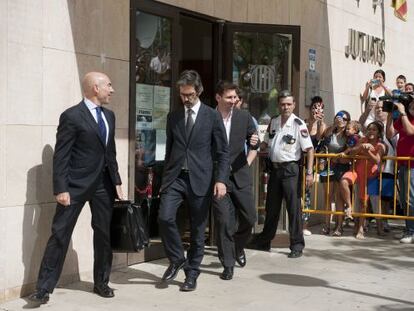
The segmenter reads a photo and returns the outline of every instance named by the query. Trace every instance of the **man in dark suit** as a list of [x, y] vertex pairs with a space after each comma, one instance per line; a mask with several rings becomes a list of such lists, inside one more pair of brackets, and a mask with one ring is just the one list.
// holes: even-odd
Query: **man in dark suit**
[[82, 82], [84, 98], [82, 102], [68, 109], [61, 114], [57, 131], [55, 151], [53, 161], [53, 184], [57, 202], [56, 212], [52, 223], [52, 234], [47, 244], [39, 273], [36, 292], [28, 298], [32, 301], [45, 304], [49, 299], [49, 294], [53, 292], [61, 274], [67, 250], [77, 219], [85, 203], [89, 201], [92, 217], [92, 227], [94, 231], [94, 292], [103, 297], [114, 297], [113, 291], [108, 285], [112, 262], [112, 251], [110, 243], [110, 226], [113, 204], [115, 197], [122, 198], [121, 180], [118, 170], [114, 135], [115, 129], [115, 116], [113, 112], [101, 106], [108, 104], [114, 91], [110, 80], [105, 74], [97, 72], [91, 72], [86, 74]]
[[[204, 254], [204, 236], [211, 199], [211, 190], [213, 178], [213, 158], [217, 161], [217, 165], [213, 190], [214, 195], [218, 198], [225, 196], [229, 163], [228, 146], [224, 127], [220, 116], [218, 112], [200, 102], [199, 97], [203, 90], [201, 79], [198, 73], [192, 70], [186, 70], [181, 75], [177, 83], [183, 105], [181, 109], [169, 113], [167, 120], [167, 136], [164, 172], [162, 180], [159, 216], [159, 227], [165, 250], [170, 263], [162, 278], [163, 282], [173, 280], [180, 269], [184, 268], [186, 276], [185, 281], [181, 287], [180, 291], [191, 291], [196, 289], [196, 281], [200, 272], [199, 267]], [[188, 204], [191, 226], [191, 244], [185, 259], [181, 238], [176, 223], [176, 213], [185, 198]]]
[[[229, 142], [230, 158], [230, 174], [229, 181], [227, 185], [227, 194], [221, 199], [215, 198], [213, 202], [214, 209], [215, 231], [219, 258], [225, 268], [219, 278], [230, 281], [233, 277], [235, 261], [237, 261], [242, 268], [246, 263], [246, 257], [244, 248], [256, 220], [256, 210], [254, 204], [252, 178], [250, 166], [257, 154], [258, 142], [258, 137], [256, 127], [250, 114], [246, 111], [235, 108], [238, 100], [237, 85], [224, 81], [220, 81], [217, 86], [215, 98], [218, 104], [217, 109], [220, 113], [226, 130], [227, 137]], [[246, 153], [246, 142], [249, 146]]]

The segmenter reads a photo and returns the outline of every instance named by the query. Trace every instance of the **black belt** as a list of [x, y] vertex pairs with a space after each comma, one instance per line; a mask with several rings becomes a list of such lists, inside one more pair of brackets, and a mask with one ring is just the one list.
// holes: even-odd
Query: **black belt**
[[296, 161], [289, 161], [285, 162], [272, 162], [273, 168], [277, 169], [287, 166], [289, 164], [293, 163], [297, 164], [300, 162]]

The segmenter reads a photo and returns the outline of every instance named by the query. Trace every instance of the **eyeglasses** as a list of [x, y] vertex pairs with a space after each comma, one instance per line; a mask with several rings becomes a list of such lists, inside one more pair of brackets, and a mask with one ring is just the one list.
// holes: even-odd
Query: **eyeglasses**
[[197, 92], [194, 92], [186, 94], [184, 93], [180, 93], [180, 95], [182, 98], [186, 98], [191, 99], [195, 98], [197, 94], [195, 93]]

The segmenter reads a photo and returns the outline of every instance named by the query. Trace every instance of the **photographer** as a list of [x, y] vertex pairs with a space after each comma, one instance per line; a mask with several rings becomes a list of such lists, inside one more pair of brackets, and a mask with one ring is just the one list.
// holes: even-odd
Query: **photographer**
[[375, 120], [375, 108], [380, 97], [387, 95], [391, 95], [391, 90], [384, 85], [386, 76], [384, 71], [380, 69], [375, 71], [372, 79], [366, 82], [365, 88], [361, 96], [361, 112], [365, 117], [365, 121], [360, 123], [368, 125]]
[[[399, 138], [397, 144], [397, 156], [402, 157], [414, 157], [414, 102], [410, 95], [410, 99], [403, 104], [399, 102], [394, 104], [397, 109], [399, 114], [398, 119], [393, 120], [392, 117], [393, 113], [390, 113], [388, 117], [387, 135], [399, 134]], [[410, 194], [409, 203], [409, 214], [410, 216], [414, 215], [414, 161], [410, 162], [410, 167], [408, 167], [408, 161], [398, 161], [399, 167], [399, 174], [398, 174], [400, 189], [400, 204], [405, 211], [407, 207], [407, 195], [408, 189], [410, 189], [409, 196]], [[414, 243], [414, 221], [410, 220], [406, 220], [406, 231], [404, 235], [400, 240], [401, 243]], [[408, 180], [408, 175], [411, 178]]]

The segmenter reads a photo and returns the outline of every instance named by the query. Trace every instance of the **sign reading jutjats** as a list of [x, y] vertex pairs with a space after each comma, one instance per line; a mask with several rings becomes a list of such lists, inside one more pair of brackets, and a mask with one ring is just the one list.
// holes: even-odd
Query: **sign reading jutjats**
[[354, 59], [358, 58], [364, 62], [370, 62], [374, 64], [378, 63], [381, 67], [385, 62], [385, 40], [366, 34], [362, 32], [351, 29], [349, 29], [348, 36], [348, 44], [345, 48], [345, 53], [346, 57], [352, 56], [353, 60]]

